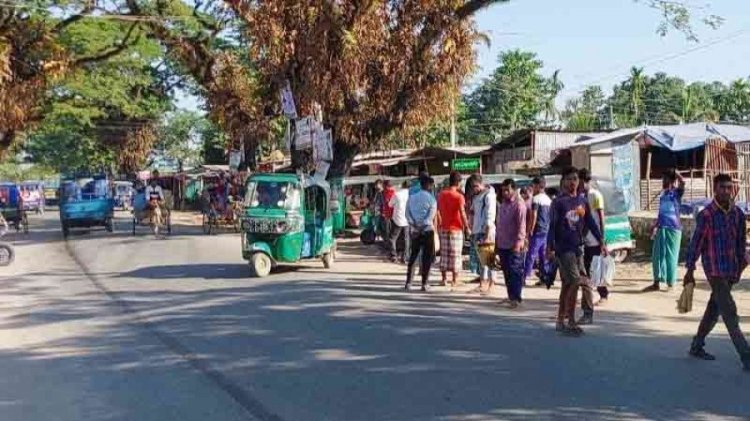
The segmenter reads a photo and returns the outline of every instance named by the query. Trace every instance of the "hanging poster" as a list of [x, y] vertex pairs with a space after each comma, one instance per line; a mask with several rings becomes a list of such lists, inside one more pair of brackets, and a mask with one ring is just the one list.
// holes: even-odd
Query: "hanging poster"
[[634, 210], [635, 199], [633, 197], [635, 193], [633, 186], [633, 153], [632, 144], [629, 142], [620, 146], [614, 146], [612, 149], [612, 170], [614, 185], [623, 192], [627, 207], [630, 211]]
[[287, 80], [284, 85], [280, 91], [280, 96], [283, 114], [290, 119], [297, 119], [297, 113], [296, 106], [290, 84], [291, 83]]

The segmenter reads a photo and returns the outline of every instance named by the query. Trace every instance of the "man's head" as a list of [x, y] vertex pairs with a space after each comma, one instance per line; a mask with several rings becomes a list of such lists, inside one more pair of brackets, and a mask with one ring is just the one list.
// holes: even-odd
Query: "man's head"
[[722, 173], [717, 175], [713, 178], [714, 198], [720, 205], [726, 206], [732, 201], [734, 192], [734, 183], [731, 177], [727, 174]]
[[591, 186], [591, 180], [592, 178], [588, 169], [582, 168], [578, 170], [579, 186], [579, 190], [585, 192], [589, 190]]
[[574, 167], [568, 167], [563, 170], [562, 175], [561, 184], [564, 192], [571, 195], [576, 194], [578, 189], [579, 182], [577, 169]]
[[669, 189], [673, 187], [676, 180], [676, 172], [674, 169], [670, 169], [664, 172], [662, 179], [663, 183], [663, 189]]
[[152, 172], [152, 175], [150, 181], [151, 186], [155, 187], [157, 185], [159, 176], [160, 175], [157, 169]]
[[501, 196], [503, 199], [503, 201], [509, 201], [513, 200], [516, 195], [516, 185], [513, 179], [505, 179], [501, 185]]
[[383, 189], [383, 180], [379, 179], [377, 181], [376, 179], [374, 186], [377, 191], [382, 191]]
[[460, 184], [462, 178], [459, 172], [454, 171], [450, 173], [449, 180], [449, 185], [452, 187], [458, 187]]
[[401, 188], [404, 189], [408, 189], [409, 187], [409, 182], [407, 181], [403, 181], [401, 185]]
[[540, 193], [544, 191], [546, 184], [544, 178], [539, 177], [535, 177], [532, 181], [532, 190], [534, 195], [540, 194]]
[[420, 186], [422, 190], [427, 191], [432, 191], [432, 190], [434, 186], [434, 179], [431, 177], [427, 176], [423, 176], [421, 177], [420, 178]]
[[531, 195], [530, 191], [531, 191], [530, 187], [524, 187], [519, 189], [520, 196], [522, 197], [524, 201], [528, 201], [531, 197]]
[[473, 174], [469, 180], [470, 184], [470, 191], [475, 195], [480, 193], [484, 188], [483, 181], [481, 175], [477, 174]]

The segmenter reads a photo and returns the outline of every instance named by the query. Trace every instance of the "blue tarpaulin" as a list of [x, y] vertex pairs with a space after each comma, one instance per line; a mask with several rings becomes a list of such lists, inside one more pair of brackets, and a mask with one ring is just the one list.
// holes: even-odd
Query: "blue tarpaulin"
[[624, 137], [637, 138], [652, 146], [664, 148], [674, 151], [686, 151], [704, 146], [707, 139], [719, 137], [731, 143], [737, 143], [750, 141], [750, 127], [726, 124], [700, 123], [692, 123], [690, 124], [659, 126], [644, 126], [640, 128], [619, 130], [609, 134], [577, 143], [575, 145], [589, 145], [617, 139]]

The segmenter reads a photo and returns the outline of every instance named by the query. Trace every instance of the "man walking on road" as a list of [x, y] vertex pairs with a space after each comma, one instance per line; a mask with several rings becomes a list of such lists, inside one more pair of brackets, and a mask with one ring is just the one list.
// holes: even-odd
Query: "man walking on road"
[[600, 241], [602, 253], [607, 253], [600, 230], [593, 218], [586, 199], [578, 193], [579, 180], [576, 168], [569, 167], [562, 172], [562, 192], [551, 204], [551, 223], [547, 245], [548, 259], [556, 258], [558, 263], [562, 282], [559, 301], [559, 308], [556, 329], [566, 334], [579, 337], [583, 332], [575, 320], [575, 312], [578, 290], [581, 283], [589, 281], [585, 278], [581, 248], [583, 231], [586, 226], [598, 241]]
[[656, 223], [652, 230], [652, 238], [654, 239], [652, 257], [654, 283], [643, 290], [644, 292], [659, 291], [661, 283], [666, 283], [668, 288], [672, 288], [677, 280], [677, 270], [680, 246], [682, 235], [680, 216], [680, 210], [681, 202], [684, 192], [685, 183], [682, 177], [673, 169], [663, 175], [663, 190], [659, 199], [659, 209]]
[[452, 287], [457, 286], [458, 274], [461, 270], [462, 262], [462, 252], [464, 241], [464, 233], [468, 233], [468, 222], [465, 209], [465, 197], [459, 190], [461, 175], [456, 172], [452, 172], [449, 177], [449, 187], [440, 193], [437, 200], [439, 237], [440, 241], [440, 268], [442, 276], [441, 285], [445, 286], [447, 282], [447, 273], [452, 272]]
[[[493, 187], [488, 185], [484, 185], [481, 175], [475, 174], [469, 178], [470, 188], [473, 195], [471, 209], [472, 207], [472, 248], [477, 256], [478, 264], [478, 270], [480, 277], [480, 284], [476, 291], [481, 292], [489, 292], [493, 285], [493, 274], [491, 268], [492, 263], [490, 259], [494, 258], [495, 234], [496, 236], [495, 224], [497, 205], [496, 193]], [[489, 248], [492, 253], [488, 253]]]
[[[409, 196], [408, 182], [404, 181], [400, 189], [390, 200], [389, 205], [393, 208], [393, 213], [391, 227], [391, 231], [389, 235], [389, 246], [390, 260], [395, 263], [399, 260], [403, 262], [408, 251], [408, 221], [406, 215], [406, 208]], [[398, 242], [400, 237], [404, 237], [405, 247], [403, 253], [399, 259], [398, 246]]]
[[[600, 232], [604, 237], [604, 199], [602, 194], [596, 189], [591, 186], [591, 176], [588, 169], [583, 168], [578, 171], [580, 192], [587, 201], [593, 218], [599, 228]], [[591, 272], [591, 266], [594, 256], [601, 256], [601, 248], [602, 244], [595, 238], [591, 232], [587, 232], [584, 238], [584, 266], [586, 275], [590, 280]], [[581, 286], [582, 292], [582, 305], [583, 315], [578, 324], [593, 324], [594, 307], [592, 286], [587, 283]], [[601, 286], [596, 289], [600, 297], [599, 304], [605, 304], [608, 297], [608, 290], [606, 286]]]
[[496, 225], [496, 247], [505, 281], [508, 297], [509, 306], [514, 309], [521, 303], [524, 278], [526, 238], [527, 230], [526, 225], [527, 209], [524, 201], [517, 192], [515, 182], [511, 179], [505, 179], [502, 184], [501, 189], [502, 203], [498, 205]]
[[409, 197], [407, 204], [407, 217], [411, 238], [411, 247], [408, 264], [405, 289], [410, 291], [414, 265], [421, 252], [421, 263], [422, 291], [426, 293], [430, 270], [435, 256], [434, 231], [434, 222], [437, 211], [437, 203], [431, 192], [435, 181], [430, 177], [421, 177], [420, 184], [421, 190]]
[[[532, 180], [532, 190], [534, 195], [532, 199], [530, 216], [527, 221], [529, 244], [525, 262], [524, 282], [533, 272], [534, 265], [538, 262], [540, 273], [544, 270], [545, 260], [545, 251], [549, 224], [551, 200], [544, 190], [545, 186], [544, 179], [537, 177]], [[543, 284], [540, 278], [536, 285], [539, 286]]]
[[738, 283], [742, 273], [748, 264], [746, 256], [746, 224], [744, 212], [733, 204], [734, 183], [728, 174], [719, 174], [713, 179], [714, 201], [697, 215], [695, 230], [689, 246], [686, 261], [687, 272], [683, 280], [684, 285], [695, 284], [694, 272], [699, 255], [711, 290], [711, 295], [704, 314], [690, 348], [689, 355], [704, 360], [715, 360], [714, 356], [704, 351], [705, 340], [716, 324], [720, 314], [739, 355], [744, 369], [750, 371], [750, 348], [740, 328], [736, 304], [731, 294], [732, 287]]

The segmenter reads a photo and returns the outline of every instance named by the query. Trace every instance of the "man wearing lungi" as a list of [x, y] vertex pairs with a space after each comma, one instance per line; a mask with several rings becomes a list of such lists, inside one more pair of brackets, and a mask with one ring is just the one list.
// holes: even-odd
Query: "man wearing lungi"
[[440, 243], [440, 268], [442, 276], [441, 286], [447, 286], [447, 272], [452, 274], [451, 283], [454, 288], [457, 284], [458, 274], [462, 267], [462, 252], [464, 241], [464, 233], [468, 233], [468, 222], [465, 209], [465, 197], [459, 190], [461, 175], [454, 171], [449, 175], [449, 187], [440, 193], [437, 200], [439, 237]]

